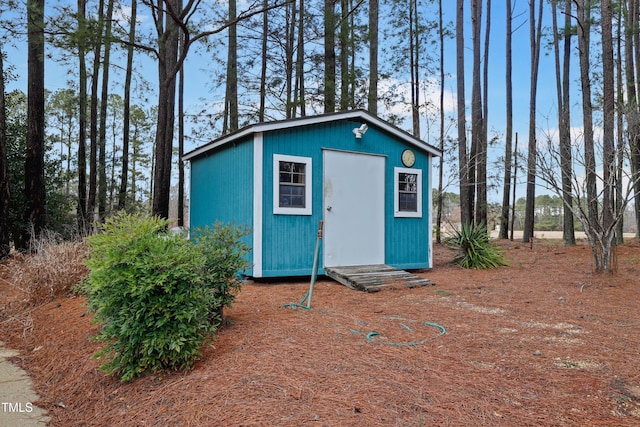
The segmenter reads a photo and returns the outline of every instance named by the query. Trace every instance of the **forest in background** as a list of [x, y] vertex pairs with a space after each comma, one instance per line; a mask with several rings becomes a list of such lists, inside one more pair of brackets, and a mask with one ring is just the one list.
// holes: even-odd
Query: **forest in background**
[[[478, 0], [448, 2], [441, 0], [323, 0], [263, 0], [250, 3], [168, 0], [119, 2], [115, 0], [64, 2], [3, 2], [1, 8], [0, 69], [0, 256], [7, 256], [12, 242], [16, 249], [28, 250], [31, 239], [52, 228], [79, 236], [91, 232], [91, 225], [118, 210], [140, 210], [168, 218], [172, 186], [177, 188], [177, 223], [184, 223], [184, 166], [181, 160], [186, 140], [211, 139], [251, 123], [359, 108], [374, 113], [441, 148], [445, 153], [438, 169], [438, 195], [458, 188], [461, 223], [488, 226], [488, 187], [497, 186], [503, 196], [500, 210], [501, 238], [514, 226], [517, 183], [526, 184], [523, 241], [534, 236], [536, 190], [540, 185], [563, 200], [565, 243], [574, 244], [575, 218], [582, 224], [595, 251], [601, 254], [605, 271], [612, 244], [621, 241], [626, 207], [633, 206], [636, 234], [640, 220], [640, 110], [636, 99], [640, 77], [639, 0], [533, 0], [529, 2]], [[214, 97], [202, 112], [184, 111], [185, 86], [194, 67], [210, 67], [213, 84], [225, 89], [221, 100]], [[553, 130], [542, 130], [537, 107], [541, 55], [553, 57], [555, 81], [540, 88], [557, 94]], [[489, 94], [489, 77], [503, 75], [504, 130], [489, 129], [489, 98], [495, 106], [497, 94]], [[513, 35], [517, 31], [528, 31], [529, 75], [513, 75]], [[513, 128], [514, 94], [521, 98], [526, 87], [529, 100], [528, 134], [522, 147]], [[17, 77], [8, 53], [18, 48], [28, 57], [27, 92], [4, 90]], [[66, 88], [47, 92], [45, 62], [70, 71]], [[453, 111], [447, 106], [445, 79], [453, 77], [456, 83]], [[490, 51], [504, 53], [504, 68], [489, 67]], [[505, 32], [492, 44], [491, 29], [499, 16]], [[436, 229], [442, 228], [443, 197], [436, 197]], [[197, 64], [191, 61], [195, 54], [209, 56], [209, 62]], [[444, 62], [455, 59], [455, 67], [447, 69]], [[517, 45], [516, 56], [525, 48]]]

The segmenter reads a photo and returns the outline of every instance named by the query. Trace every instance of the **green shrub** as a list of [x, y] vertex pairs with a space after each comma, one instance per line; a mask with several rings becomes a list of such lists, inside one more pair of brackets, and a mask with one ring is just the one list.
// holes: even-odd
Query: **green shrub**
[[502, 255], [502, 251], [490, 241], [486, 226], [482, 225], [463, 225], [460, 230], [455, 230], [452, 236], [447, 237], [444, 241], [445, 245], [456, 252], [452, 263], [454, 263], [468, 269], [485, 269], [494, 268], [507, 265]]
[[241, 287], [241, 279], [239, 273], [246, 269], [247, 263], [245, 256], [249, 251], [248, 246], [241, 239], [250, 232], [246, 227], [230, 225], [226, 227], [217, 222], [214, 227], [196, 228], [192, 233], [192, 238], [194, 243], [205, 257], [205, 270], [207, 274], [206, 280], [213, 287], [218, 309], [212, 313], [212, 319], [214, 323], [222, 321], [223, 307], [230, 307]]
[[216, 329], [218, 324], [208, 321], [213, 313], [217, 313], [222, 305], [230, 302], [225, 296], [227, 292], [216, 290], [213, 278], [217, 276], [210, 270], [212, 263], [202, 245], [195, 244], [181, 235], [168, 232], [167, 221], [158, 218], [120, 213], [100, 226], [100, 233], [88, 238], [89, 254], [87, 262], [90, 273], [83, 285], [91, 311], [95, 314], [95, 320], [103, 325], [94, 339], [107, 343], [95, 356], [107, 359], [101, 368], [110, 375], [118, 374], [124, 382], [147, 372], [190, 368], [200, 355], [202, 345]]

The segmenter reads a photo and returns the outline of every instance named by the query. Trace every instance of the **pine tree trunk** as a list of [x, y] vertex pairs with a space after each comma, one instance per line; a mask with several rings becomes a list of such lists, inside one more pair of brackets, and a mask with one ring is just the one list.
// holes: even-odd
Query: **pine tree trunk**
[[348, 0], [340, 0], [341, 15], [339, 37], [339, 45], [340, 53], [339, 57], [340, 63], [340, 69], [341, 77], [339, 109], [341, 111], [346, 111], [349, 106], [349, 88], [350, 84], [349, 71], [349, 52], [350, 48], [349, 39], [349, 22], [348, 18], [349, 12], [349, 5]]
[[129, 162], [130, 130], [131, 99], [130, 94], [133, 69], [133, 44], [135, 40], [137, 12], [137, 0], [131, 0], [131, 19], [129, 31], [129, 45], [127, 48], [127, 62], [125, 78], [124, 91], [123, 131], [123, 150], [121, 179], [118, 198], [118, 209], [123, 210], [127, 208], [127, 190]]
[[640, 78], [640, 43], [638, 43], [638, 36], [636, 31], [638, 24], [638, 0], [628, 0], [628, 9], [627, 13], [628, 21], [626, 26], [625, 61], [628, 101], [626, 110], [629, 136], [630, 160], [631, 166], [634, 197], [636, 230], [636, 237], [640, 238], [640, 107], [638, 101], [638, 89], [637, 78]]
[[483, 145], [482, 141], [483, 131], [482, 103], [481, 86], [481, 74], [480, 70], [481, 62], [481, 52], [480, 48], [481, 34], [482, 0], [472, 0], [471, 5], [471, 12], [473, 55], [471, 115], [471, 139], [470, 171], [469, 174], [472, 185], [471, 190], [470, 204], [475, 207], [475, 223], [480, 226], [481, 199], [479, 186], [483, 178], [480, 175], [482, 172], [481, 162], [483, 157]]
[[[349, 108], [352, 109], [356, 108], [356, 89], [357, 84], [356, 79], [357, 75], [356, 66], [356, 47], [355, 43], [358, 36], [356, 32], [355, 13], [349, 13], [349, 44], [350, 48], [349, 61]], [[349, 0], [349, 7], [352, 12], [355, 12], [354, 0]]]
[[[100, 70], [101, 44], [97, 42], [93, 50], [93, 65], [91, 83], [90, 114], [90, 132], [89, 136], [90, 140], [89, 165], [89, 183], [86, 221], [89, 228], [94, 221], [97, 196], [98, 174], [97, 168], [98, 164], [98, 87]], [[100, 0], [98, 7], [98, 26], [97, 31], [102, 35], [102, 25], [104, 25], [104, 0]]]
[[440, 82], [439, 107], [440, 128], [439, 133], [439, 147], [442, 153], [439, 159], [438, 184], [436, 216], [436, 242], [441, 244], [442, 238], [442, 225], [443, 203], [443, 179], [444, 157], [444, 128], [445, 122], [444, 99], [445, 82], [444, 59], [444, 35], [443, 12], [443, 0], [439, 0], [438, 5], [438, 23], [439, 45], [439, 60]]
[[304, 48], [305, 42], [304, 31], [304, 27], [305, 5], [304, 0], [300, 0], [299, 8], [298, 31], [297, 57], [296, 66], [296, 79], [297, 85], [296, 96], [296, 100], [295, 104], [300, 106], [300, 116], [306, 116], [305, 76], [304, 69], [304, 54], [305, 50]]
[[135, 125], [134, 128], [131, 151], [132, 151], [131, 162], [131, 199], [132, 207], [136, 206], [137, 198], [137, 162], [140, 155], [139, 151], [139, 147], [137, 133], [137, 128]]
[[575, 245], [575, 229], [573, 212], [566, 207], [573, 205], [572, 188], [573, 164], [570, 129], [571, 125], [570, 114], [570, 73], [571, 51], [571, 30], [572, 2], [565, 2], [565, 20], [563, 69], [562, 92], [563, 95], [562, 106], [561, 149], [561, 160], [563, 199], [564, 204], [563, 207], [564, 214], [563, 219], [563, 234], [566, 246], [570, 246]]
[[488, 227], [487, 173], [488, 128], [487, 130], [488, 116], [488, 87], [489, 65], [489, 54], [491, 18], [491, 0], [487, 0], [484, 42], [483, 86], [482, 96], [481, 100], [482, 108], [481, 134], [479, 144], [477, 175], [477, 197], [476, 224], [483, 224]]
[[460, 197], [461, 221], [462, 226], [471, 225], [473, 216], [472, 211], [473, 207], [469, 200], [470, 189], [469, 160], [467, 154], [466, 129], [464, 67], [464, 57], [465, 53], [464, 36], [464, 0], [457, 0], [456, 7], [456, 68], [457, 90], [457, 114], [458, 144], [459, 177]]
[[262, 6], [264, 10], [263, 15], [261, 42], [261, 51], [262, 55], [261, 60], [261, 74], [259, 88], [259, 99], [258, 122], [262, 123], [265, 119], [266, 99], [266, 88], [267, 84], [266, 80], [267, 78], [268, 34], [269, 28], [268, 0], [263, 0]]
[[565, 16], [563, 36], [564, 46], [563, 64], [560, 66], [560, 52], [559, 37], [560, 31], [557, 20], [557, 0], [552, 0], [551, 4], [552, 12], [553, 41], [556, 76], [556, 85], [557, 93], [559, 138], [563, 209], [563, 236], [566, 246], [571, 246], [575, 244], [575, 238], [573, 214], [569, 208], [573, 203], [571, 183], [572, 175], [572, 160], [570, 126], [569, 87], [569, 74], [571, 37], [570, 24], [571, 2], [565, 2]]
[[540, 50], [541, 28], [543, 5], [543, 0], [539, 0], [539, 7], [537, 24], [536, 28], [535, 1], [530, 2], [530, 32], [531, 54], [531, 77], [530, 100], [529, 136], [528, 147], [527, 176], [527, 185], [525, 213], [525, 221], [523, 235], [523, 242], [530, 242], [534, 234], [535, 206], [535, 187], [537, 146], [536, 141], [536, 98]]
[[325, 65], [324, 74], [324, 113], [335, 112], [336, 104], [336, 68], [335, 45], [335, 19], [334, 0], [324, 0], [324, 61]]
[[10, 191], [9, 184], [8, 159], [6, 117], [5, 88], [3, 54], [2, 44], [0, 44], [0, 260], [7, 258], [10, 253], [9, 220]]
[[602, 54], [603, 88], [602, 96], [603, 106], [603, 180], [602, 223], [603, 229], [607, 230], [613, 227], [614, 219], [615, 171], [615, 137], [614, 132], [615, 104], [613, 37], [613, 17], [611, 0], [601, 0], [601, 7]]
[[111, 36], [111, 31], [114, 0], [108, 0], [107, 9], [105, 20], [104, 43], [104, 55], [102, 63], [102, 80], [100, 112], [99, 139], [99, 143], [98, 172], [99, 176], [98, 185], [98, 218], [100, 222], [104, 222], [106, 216], [107, 200], [106, 156], [106, 125], [108, 101], [109, 89], [109, 79]]
[[[78, 168], [78, 196], [77, 215], [78, 227], [81, 235], [86, 235], [89, 231], [90, 223], [87, 222], [87, 206], [88, 202], [87, 195], [86, 162], [86, 141], [87, 137], [86, 133], [87, 119], [86, 115], [87, 107], [87, 73], [85, 55], [86, 51], [83, 38], [80, 38], [78, 42], [79, 78], [78, 104], [79, 110], [78, 117], [78, 150], [77, 154]], [[86, 0], [78, 0], [78, 31], [83, 33], [86, 29], [85, 21], [86, 17]]]
[[[184, 195], [185, 175], [183, 158], [184, 150], [184, 91], [185, 69], [182, 67], [179, 74], [178, 91], [178, 189], [177, 212], [177, 225], [182, 228], [185, 224], [184, 203], [185, 193]], [[183, 42], [183, 38], [181, 36], [181, 43]]]
[[512, 21], [511, 0], [506, 0], [505, 4], [506, 10], [506, 34], [505, 38], [506, 60], [506, 68], [505, 72], [506, 76], [506, 126], [504, 168], [505, 172], [503, 184], [503, 195], [500, 225], [500, 231], [499, 238], [504, 239], [509, 239], [509, 214], [511, 186], [512, 154], [513, 114], [512, 64]]
[[616, 244], [624, 244], [624, 214], [625, 204], [623, 201], [623, 186], [624, 166], [625, 158], [624, 154], [625, 144], [625, 133], [621, 131], [624, 127], [624, 90], [623, 69], [622, 65], [623, 57], [622, 47], [624, 18], [623, 9], [625, 8], [621, 7], [618, 9], [617, 20], [618, 27], [616, 40], [617, 44], [616, 79], [617, 103], [616, 117], [617, 135], [617, 171], [616, 192], [615, 209], [616, 215], [620, 217], [616, 227]]
[[[155, 143], [154, 156], [155, 165], [152, 183], [152, 214], [164, 218], [168, 218], [169, 212], [172, 157], [175, 115], [176, 74], [179, 32], [179, 27], [172, 17], [165, 12], [159, 11], [161, 17], [158, 22], [159, 46], [160, 57], [158, 62], [159, 86], [158, 118]], [[170, 0], [169, 3], [173, 11], [180, 11], [182, 7], [181, 0]]]
[[420, 84], [419, 75], [419, 38], [417, 4], [417, 0], [409, 0], [409, 49], [411, 85], [411, 102], [412, 124], [412, 134], [416, 137], [420, 138], [420, 125], [419, 108], [420, 104], [419, 89]]
[[378, 89], [378, 36], [379, 8], [378, 0], [369, 0], [369, 29], [368, 33], [369, 43], [369, 83], [367, 107], [369, 112], [374, 115], [377, 115]]
[[296, 8], [296, 2], [294, 0], [285, 6], [286, 10], [285, 41], [285, 118], [293, 118], [295, 109], [293, 98], [294, 86], [293, 82], [294, 70], [294, 48], [295, 44], [294, 40], [295, 36]]
[[589, 1], [577, 0], [578, 31], [578, 35], [580, 58], [580, 77], [582, 92], [582, 103], [584, 142], [587, 203], [588, 209], [589, 222], [592, 224], [598, 223], [598, 205], [596, 183], [596, 167], [594, 141], [593, 126], [593, 115], [591, 97], [590, 60], [589, 54], [590, 38], [590, 22], [591, 18]]
[[[238, 88], [237, 65], [237, 25], [233, 23], [229, 26], [227, 68], [225, 107], [225, 118], [223, 126], [223, 134], [235, 131], [239, 128], [238, 107]], [[236, 0], [230, 0], [228, 7], [229, 16], [228, 17], [229, 22], [235, 21], [237, 17], [237, 13]]]
[[515, 136], [515, 140], [513, 156], [513, 175], [512, 196], [511, 219], [510, 236], [510, 240], [513, 241], [514, 239], [515, 210], [516, 208], [516, 194], [518, 166], [518, 134], [516, 131]]
[[21, 250], [34, 250], [31, 246], [32, 239], [37, 239], [44, 230], [46, 223], [46, 199], [44, 169], [45, 145], [45, 112], [44, 61], [45, 55], [44, 16], [45, 4], [44, 0], [27, 0], [28, 42], [28, 77], [27, 114], [27, 129], [25, 171], [25, 190], [26, 210], [24, 214], [25, 223], [29, 226], [24, 230], [21, 240]]

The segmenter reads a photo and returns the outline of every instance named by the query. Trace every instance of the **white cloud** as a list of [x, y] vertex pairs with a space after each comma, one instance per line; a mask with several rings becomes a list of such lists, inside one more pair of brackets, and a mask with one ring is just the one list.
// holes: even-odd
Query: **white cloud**
[[[401, 116], [410, 116], [411, 86], [409, 82], [402, 82], [397, 79], [381, 79], [378, 84], [378, 92], [380, 96], [386, 93], [393, 93], [396, 99], [405, 102], [397, 102], [388, 107], [382, 102], [379, 103], [378, 108], [386, 113]], [[426, 79], [420, 92], [422, 108], [421, 114], [426, 114], [424, 104], [429, 105], [436, 109], [440, 108], [440, 98], [439, 83], [434, 79]], [[444, 96], [444, 109], [445, 113], [450, 113], [456, 111], [456, 105], [455, 94], [445, 89]]]

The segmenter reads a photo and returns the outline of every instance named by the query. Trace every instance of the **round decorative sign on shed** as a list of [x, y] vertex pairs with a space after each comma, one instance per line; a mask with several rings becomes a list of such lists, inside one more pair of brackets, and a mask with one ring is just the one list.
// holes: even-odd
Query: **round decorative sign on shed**
[[410, 149], [405, 149], [402, 153], [401, 157], [403, 165], [409, 168], [413, 166], [415, 164], [415, 160], [416, 160], [414, 152]]

